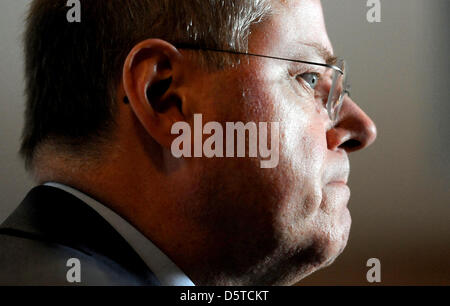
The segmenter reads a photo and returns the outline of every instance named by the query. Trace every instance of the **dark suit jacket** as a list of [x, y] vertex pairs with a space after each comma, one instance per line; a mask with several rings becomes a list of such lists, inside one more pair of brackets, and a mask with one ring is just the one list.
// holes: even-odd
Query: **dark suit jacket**
[[[159, 281], [138, 255], [116, 230], [94, 210], [76, 197], [60, 189], [48, 186], [39, 186], [32, 189], [20, 205], [6, 220], [0, 227], [0, 285], [71, 285], [75, 284], [86, 285], [159, 285]], [[67, 261], [71, 258], [76, 258], [80, 260], [81, 283], [69, 283], [66, 274], [73, 266], [67, 266]]]

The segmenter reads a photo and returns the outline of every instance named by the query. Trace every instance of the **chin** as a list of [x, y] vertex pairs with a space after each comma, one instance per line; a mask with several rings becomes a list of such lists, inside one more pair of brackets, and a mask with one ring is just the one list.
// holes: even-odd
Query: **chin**
[[[342, 254], [345, 249], [347, 245], [349, 235], [349, 231], [345, 230], [347, 231], [345, 231], [341, 233], [341, 237], [338, 241], [334, 241], [327, 251], [327, 256], [325, 257], [329, 258], [324, 262], [322, 267], [327, 267], [334, 263], [334, 262], [338, 256]], [[348, 228], [350, 228], [350, 224], [349, 223]]]
[[311, 247], [314, 254], [312, 264], [317, 270], [331, 265], [339, 255], [341, 255], [347, 245], [351, 224], [351, 219], [350, 214], [347, 208], [345, 208], [337, 223], [330, 224], [326, 231], [318, 231], [318, 232]]

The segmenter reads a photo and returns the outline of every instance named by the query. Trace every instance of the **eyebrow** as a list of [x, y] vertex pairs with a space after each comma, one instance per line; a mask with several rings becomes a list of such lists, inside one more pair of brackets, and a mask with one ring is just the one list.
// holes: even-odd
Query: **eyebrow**
[[310, 47], [313, 48], [318, 55], [319, 56], [324, 59], [326, 64], [330, 65], [334, 65], [337, 63], [338, 57], [334, 56], [330, 50], [323, 45], [319, 43], [313, 42], [299, 42], [302, 44]]

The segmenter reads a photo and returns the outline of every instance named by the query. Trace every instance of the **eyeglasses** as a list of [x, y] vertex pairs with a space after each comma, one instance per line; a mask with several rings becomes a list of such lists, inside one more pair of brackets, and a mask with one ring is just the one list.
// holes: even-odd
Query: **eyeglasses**
[[[306, 64], [322, 66], [327, 69], [323, 75], [330, 76], [331, 84], [327, 93], [319, 91], [329, 87], [319, 83], [317, 97], [323, 98], [324, 97], [328, 97], [323, 103], [326, 107], [327, 112], [330, 119], [335, 126], [339, 119], [339, 113], [342, 106], [345, 95], [350, 95], [349, 91], [350, 87], [347, 81], [346, 64], [344, 60], [338, 59], [335, 65], [306, 61], [295, 59], [291, 59], [272, 56], [241, 52], [230, 50], [223, 50], [210, 48], [206, 48], [182, 45], [174, 45], [180, 49], [186, 49], [207, 51], [252, 56], [287, 61], [296, 62]], [[327, 82], [326, 78], [318, 81], [321, 82]]]

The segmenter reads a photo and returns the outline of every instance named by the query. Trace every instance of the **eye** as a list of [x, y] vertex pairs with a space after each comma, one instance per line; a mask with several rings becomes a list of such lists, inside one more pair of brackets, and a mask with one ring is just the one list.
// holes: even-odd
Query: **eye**
[[299, 79], [297, 78], [302, 78], [308, 85], [311, 89], [315, 89], [320, 79], [320, 73], [308, 72], [299, 75], [295, 78]]

